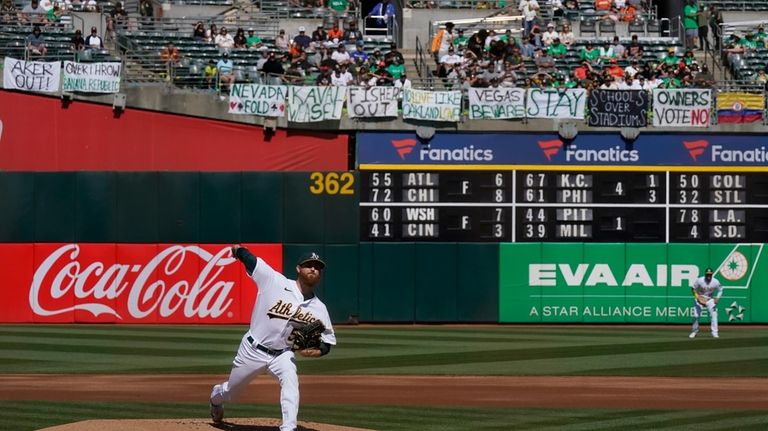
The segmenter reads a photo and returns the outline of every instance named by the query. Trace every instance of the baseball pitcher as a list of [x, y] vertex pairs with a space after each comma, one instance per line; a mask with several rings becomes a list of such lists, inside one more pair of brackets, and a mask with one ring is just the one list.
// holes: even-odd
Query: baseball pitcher
[[254, 256], [248, 249], [235, 244], [232, 248], [232, 255], [239, 260], [258, 287], [258, 293], [251, 318], [249, 331], [243, 336], [239, 349], [234, 359], [229, 379], [225, 382], [214, 386], [210, 398], [210, 412], [214, 424], [221, 424], [224, 415], [223, 404], [232, 401], [257, 375], [268, 373], [278, 379], [281, 389], [280, 401], [282, 412], [281, 431], [292, 431], [296, 429], [299, 404], [299, 386], [294, 351], [298, 351], [304, 357], [318, 357], [328, 354], [336, 339], [326, 306], [313, 292], [320, 280], [326, 263], [315, 252], [304, 256], [296, 264], [297, 280], [291, 280], [274, 270], [262, 259]]
[[695, 299], [694, 308], [694, 316], [692, 328], [689, 338], [695, 338], [699, 330], [699, 321], [703, 307], [707, 307], [711, 317], [711, 333], [713, 338], [719, 338], [718, 329], [718, 318], [716, 306], [722, 295], [723, 288], [719, 281], [713, 277], [713, 272], [711, 268], [706, 268], [704, 276], [696, 279], [692, 287], [692, 291]]

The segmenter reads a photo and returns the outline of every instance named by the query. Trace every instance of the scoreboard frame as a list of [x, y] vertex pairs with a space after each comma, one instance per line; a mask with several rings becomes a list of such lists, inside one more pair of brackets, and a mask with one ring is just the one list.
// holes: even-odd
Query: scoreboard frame
[[[638, 166], [498, 165], [360, 165], [360, 241], [524, 242], [533, 241], [574, 242], [768, 242], [768, 170], [766, 166]], [[542, 175], [548, 183], [540, 187], [523, 184], [527, 174]], [[543, 220], [526, 219], [528, 208], [544, 214]], [[373, 184], [375, 177], [387, 174], [391, 177], [389, 185]], [[390, 195], [386, 201], [374, 196], [372, 190], [389, 190]], [[617, 183], [621, 189], [611, 195], [606, 184]], [[532, 190], [543, 198], [524, 199]], [[580, 176], [582, 183], [570, 183], [569, 176]], [[637, 178], [647, 178], [646, 185], [637, 184]], [[408, 175], [422, 178], [409, 183]], [[382, 217], [385, 208], [390, 216], [385, 221]], [[714, 184], [715, 179], [729, 184]], [[498, 200], [499, 191], [503, 192], [503, 198]], [[649, 198], [655, 192], [655, 202]]]

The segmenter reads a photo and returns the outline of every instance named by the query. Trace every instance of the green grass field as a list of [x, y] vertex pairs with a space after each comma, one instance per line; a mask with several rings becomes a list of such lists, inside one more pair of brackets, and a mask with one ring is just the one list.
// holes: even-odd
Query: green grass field
[[[688, 326], [653, 327], [565, 326], [480, 326], [474, 327], [406, 326], [398, 327], [337, 327], [339, 344], [326, 359], [315, 360], [300, 359], [300, 374], [466, 375], [554, 375], [707, 377], [768, 377], [768, 327], [722, 327], [720, 340], [710, 339], [704, 330], [698, 339], [688, 340]], [[16, 325], [4, 325], [0, 327], [0, 374], [30, 373], [143, 373], [226, 374], [245, 326]], [[537, 429], [604, 430], [633, 428], [648, 429], [767, 429], [768, 411], [724, 410], [720, 411], [568, 409], [425, 408], [409, 406], [324, 406], [302, 405], [299, 419], [384, 430], [490, 430]], [[51, 425], [96, 418], [137, 418], [206, 417], [207, 410], [198, 404], [79, 403], [24, 401], [1, 401], [0, 430], [32, 430]], [[277, 400], [272, 405], [231, 405], [227, 416], [280, 416]]]

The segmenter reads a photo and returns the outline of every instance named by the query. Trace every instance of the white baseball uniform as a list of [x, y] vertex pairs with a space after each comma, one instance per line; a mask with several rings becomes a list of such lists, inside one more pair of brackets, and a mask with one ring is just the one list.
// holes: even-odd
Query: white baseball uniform
[[230, 374], [228, 381], [214, 386], [210, 399], [212, 404], [219, 405], [233, 400], [257, 375], [268, 373], [278, 379], [281, 387], [280, 401], [282, 412], [282, 420], [281, 431], [292, 431], [296, 428], [299, 403], [299, 385], [294, 353], [290, 348], [288, 339], [294, 328], [318, 319], [322, 321], [326, 328], [321, 337], [321, 341], [333, 345], [337, 343], [327, 308], [317, 296], [305, 299], [296, 281], [287, 278], [272, 268], [262, 258], [257, 258], [257, 264], [251, 276], [259, 288], [251, 319], [250, 329], [243, 337]]
[[[711, 317], [711, 332], [713, 336], [718, 336], [718, 320], [716, 304], [714, 299], [722, 297], [722, 285], [716, 278], [712, 277], [709, 282], [703, 277], [699, 277], [694, 283], [692, 287], [699, 296], [707, 299], [706, 305]], [[699, 328], [699, 321], [703, 307], [698, 301], [694, 301], [694, 318], [692, 328], [692, 334], [698, 333]]]

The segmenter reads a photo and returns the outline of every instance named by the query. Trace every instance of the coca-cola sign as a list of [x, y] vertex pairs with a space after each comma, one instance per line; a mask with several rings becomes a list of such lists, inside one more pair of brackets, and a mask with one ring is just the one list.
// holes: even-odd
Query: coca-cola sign
[[[34, 268], [31, 279], [27, 279], [27, 307], [31, 313], [7, 313], [13, 318], [2, 317], [3, 321], [29, 320], [47, 322], [185, 323], [247, 323], [256, 293], [256, 287], [236, 260], [232, 258], [228, 245], [176, 244], [28, 244], [34, 251], [22, 254]], [[282, 247], [278, 245], [249, 245], [250, 249], [277, 269], [282, 267]]]

